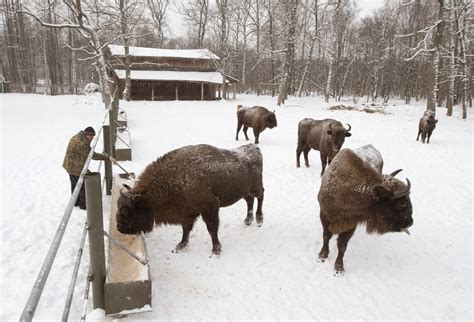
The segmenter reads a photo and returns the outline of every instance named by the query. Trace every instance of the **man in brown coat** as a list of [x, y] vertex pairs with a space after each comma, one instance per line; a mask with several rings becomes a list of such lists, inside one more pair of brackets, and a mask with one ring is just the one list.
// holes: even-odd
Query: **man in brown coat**
[[[93, 128], [89, 126], [72, 137], [69, 142], [63, 163], [63, 167], [69, 174], [71, 185], [71, 193], [72, 193], [79, 179], [80, 175], [91, 149], [90, 144], [95, 136], [95, 132]], [[86, 209], [85, 185], [83, 183], [78, 197], [74, 206], [78, 206], [82, 209]], [[108, 155], [94, 152], [92, 159], [97, 160], [106, 160], [110, 161], [114, 164], [117, 164], [116, 160], [112, 157]]]

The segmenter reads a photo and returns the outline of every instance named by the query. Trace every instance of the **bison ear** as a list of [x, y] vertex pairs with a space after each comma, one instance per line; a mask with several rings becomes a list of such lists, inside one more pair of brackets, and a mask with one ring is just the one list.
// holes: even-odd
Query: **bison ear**
[[385, 200], [389, 198], [393, 195], [392, 191], [389, 190], [385, 187], [379, 184], [374, 187], [375, 199], [378, 201]]
[[332, 135], [332, 130], [327, 130], [327, 134]]
[[346, 132], [345, 136], [348, 137], [350, 137], [352, 134], [350, 132]]

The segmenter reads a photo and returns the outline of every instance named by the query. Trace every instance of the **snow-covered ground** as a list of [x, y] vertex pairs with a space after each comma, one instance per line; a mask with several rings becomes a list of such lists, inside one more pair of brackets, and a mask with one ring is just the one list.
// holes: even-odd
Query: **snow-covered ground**
[[[468, 120], [461, 120], [458, 106], [452, 117], [447, 117], [443, 108], [437, 110], [439, 122], [428, 145], [416, 140], [418, 121], [424, 110], [424, 101], [412, 105], [396, 104], [384, 108], [386, 114], [355, 111], [330, 111], [320, 97], [290, 98], [285, 106], [276, 107], [276, 98], [239, 95], [236, 100], [209, 102], [121, 102], [121, 107], [127, 110], [133, 148], [133, 161], [121, 163], [125, 168], [138, 174], [151, 162], [169, 150], [191, 144], [207, 143], [222, 148], [233, 148], [245, 143], [242, 131], [239, 141], [235, 141], [236, 104], [251, 105], [259, 104], [276, 111], [279, 127], [261, 133], [260, 145], [264, 158], [264, 223], [262, 227], [243, 225], [247, 205], [242, 200], [230, 207], [221, 209], [219, 237], [223, 247], [220, 258], [210, 258], [211, 239], [202, 220], [196, 222], [187, 252], [175, 254], [170, 252], [181, 239], [181, 227], [173, 226], [158, 227], [146, 237], [153, 284], [153, 312], [129, 315], [121, 320], [182, 319], [429, 319], [473, 320], [472, 179], [472, 110], [468, 111]], [[72, 135], [89, 125], [99, 128], [103, 120], [104, 110], [97, 96], [54, 96], [2, 94], [0, 98], [1, 110], [1, 309], [0, 321], [18, 320], [70, 197], [69, 178], [61, 166], [67, 142]], [[384, 174], [403, 168], [398, 178], [411, 180], [414, 225], [410, 228], [411, 236], [404, 234], [369, 235], [360, 227], [350, 242], [345, 258], [346, 274], [342, 277], [332, 276], [336, 251], [336, 239], [331, 240], [329, 260], [322, 264], [316, 261], [322, 242], [322, 233], [316, 196], [319, 188], [321, 167], [318, 151], [309, 152], [311, 167], [295, 168], [295, 155], [298, 121], [305, 117], [320, 119], [330, 117], [352, 125], [352, 134], [343, 147], [354, 148], [370, 143], [380, 150], [385, 161]], [[35, 320], [60, 320], [86, 213], [75, 208], [35, 316]], [[90, 254], [86, 246], [70, 316], [71, 320], [79, 320]], [[88, 313], [88, 319], [111, 320], [100, 309]], [[104, 196], [104, 211], [110, 210], [109, 198]], [[95, 171], [100, 164], [94, 162], [90, 168]]]

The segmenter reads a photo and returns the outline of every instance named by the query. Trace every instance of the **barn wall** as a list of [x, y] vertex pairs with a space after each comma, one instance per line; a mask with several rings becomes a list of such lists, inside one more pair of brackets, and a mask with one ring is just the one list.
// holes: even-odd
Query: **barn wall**
[[[201, 100], [201, 83], [167, 81], [148, 81], [132, 80], [131, 96], [131, 100], [176, 100], [176, 87], [178, 87], [178, 94], [179, 100]], [[203, 100], [213, 100], [217, 98], [216, 93], [218, 85], [212, 84], [204, 84], [203, 93]], [[120, 80], [119, 84], [121, 99], [125, 84], [125, 80]]]

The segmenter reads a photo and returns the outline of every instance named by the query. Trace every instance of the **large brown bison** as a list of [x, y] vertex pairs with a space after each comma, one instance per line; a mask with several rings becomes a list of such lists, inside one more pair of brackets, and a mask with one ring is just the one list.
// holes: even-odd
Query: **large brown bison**
[[238, 140], [238, 134], [243, 125], [243, 132], [245, 136], [246, 140], [249, 140], [247, 133], [248, 127], [252, 128], [254, 133], [255, 139], [255, 144], [259, 144], [259, 137], [260, 133], [264, 131], [267, 127], [271, 129], [277, 126], [277, 121], [275, 113], [269, 111], [265, 108], [261, 106], [245, 107], [241, 105], [237, 105], [237, 126], [236, 135], [235, 139]]
[[297, 167], [300, 167], [300, 156], [302, 151], [304, 153], [305, 165], [309, 167], [308, 155], [311, 149], [319, 150], [322, 166], [321, 176], [323, 175], [327, 164], [330, 164], [335, 155], [339, 152], [346, 138], [351, 136], [350, 132], [351, 127], [348, 123], [348, 129], [345, 129], [339, 121], [332, 119], [316, 120], [309, 118], [305, 118], [298, 123], [298, 138], [296, 154]]
[[369, 145], [354, 151], [349, 149], [342, 149], [336, 156], [321, 179], [321, 185], [318, 197], [320, 208], [320, 217], [323, 229], [323, 244], [319, 254], [319, 261], [327, 259], [329, 252], [329, 241], [333, 234], [339, 234], [337, 242], [338, 254], [335, 263], [335, 274], [340, 275], [344, 271], [343, 258], [348, 242], [359, 224], [365, 224], [367, 232], [382, 234], [389, 232], [408, 232], [407, 228], [413, 224], [412, 213], [412, 206], [409, 195], [410, 191], [410, 182], [407, 178], [407, 185], [394, 177], [400, 170], [395, 171], [389, 175], [383, 175], [381, 170], [383, 163], [380, 153], [373, 146]]
[[418, 141], [421, 133], [422, 141], [422, 143], [425, 143], [425, 139], [427, 139], [427, 143], [429, 143], [430, 138], [434, 129], [435, 129], [437, 121], [439, 120], [436, 120], [433, 112], [431, 111], [425, 111], [423, 116], [420, 118], [419, 125], [419, 130], [416, 141], [417, 140]]
[[219, 255], [221, 250], [221, 245], [218, 239], [219, 213], [219, 208], [229, 206], [243, 198], [247, 203], [247, 213], [244, 223], [250, 225], [253, 220], [253, 211], [254, 197], [258, 200], [256, 219], [259, 226], [263, 223], [262, 205], [264, 196], [264, 190], [262, 182], [262, 155], [259, 148], [252, 144], [248, 144], [232, 150], [221, 149], [208, 145], [186, 146], [172, 151], [159, 158], [146, 167], [133, 189], [122, 193], [118, 201], [117, 222], [117, 230], [125, 234], [135, 234], [150, 232], [157, 225], [164, 224], [181, 225], [183, 230], [182, 239], [177, 245], [174, 251], [178, 252], [187, 246], [190, 233], [197, 218], [201, 215], [206, 225], [212, 240], [212, 253]]

